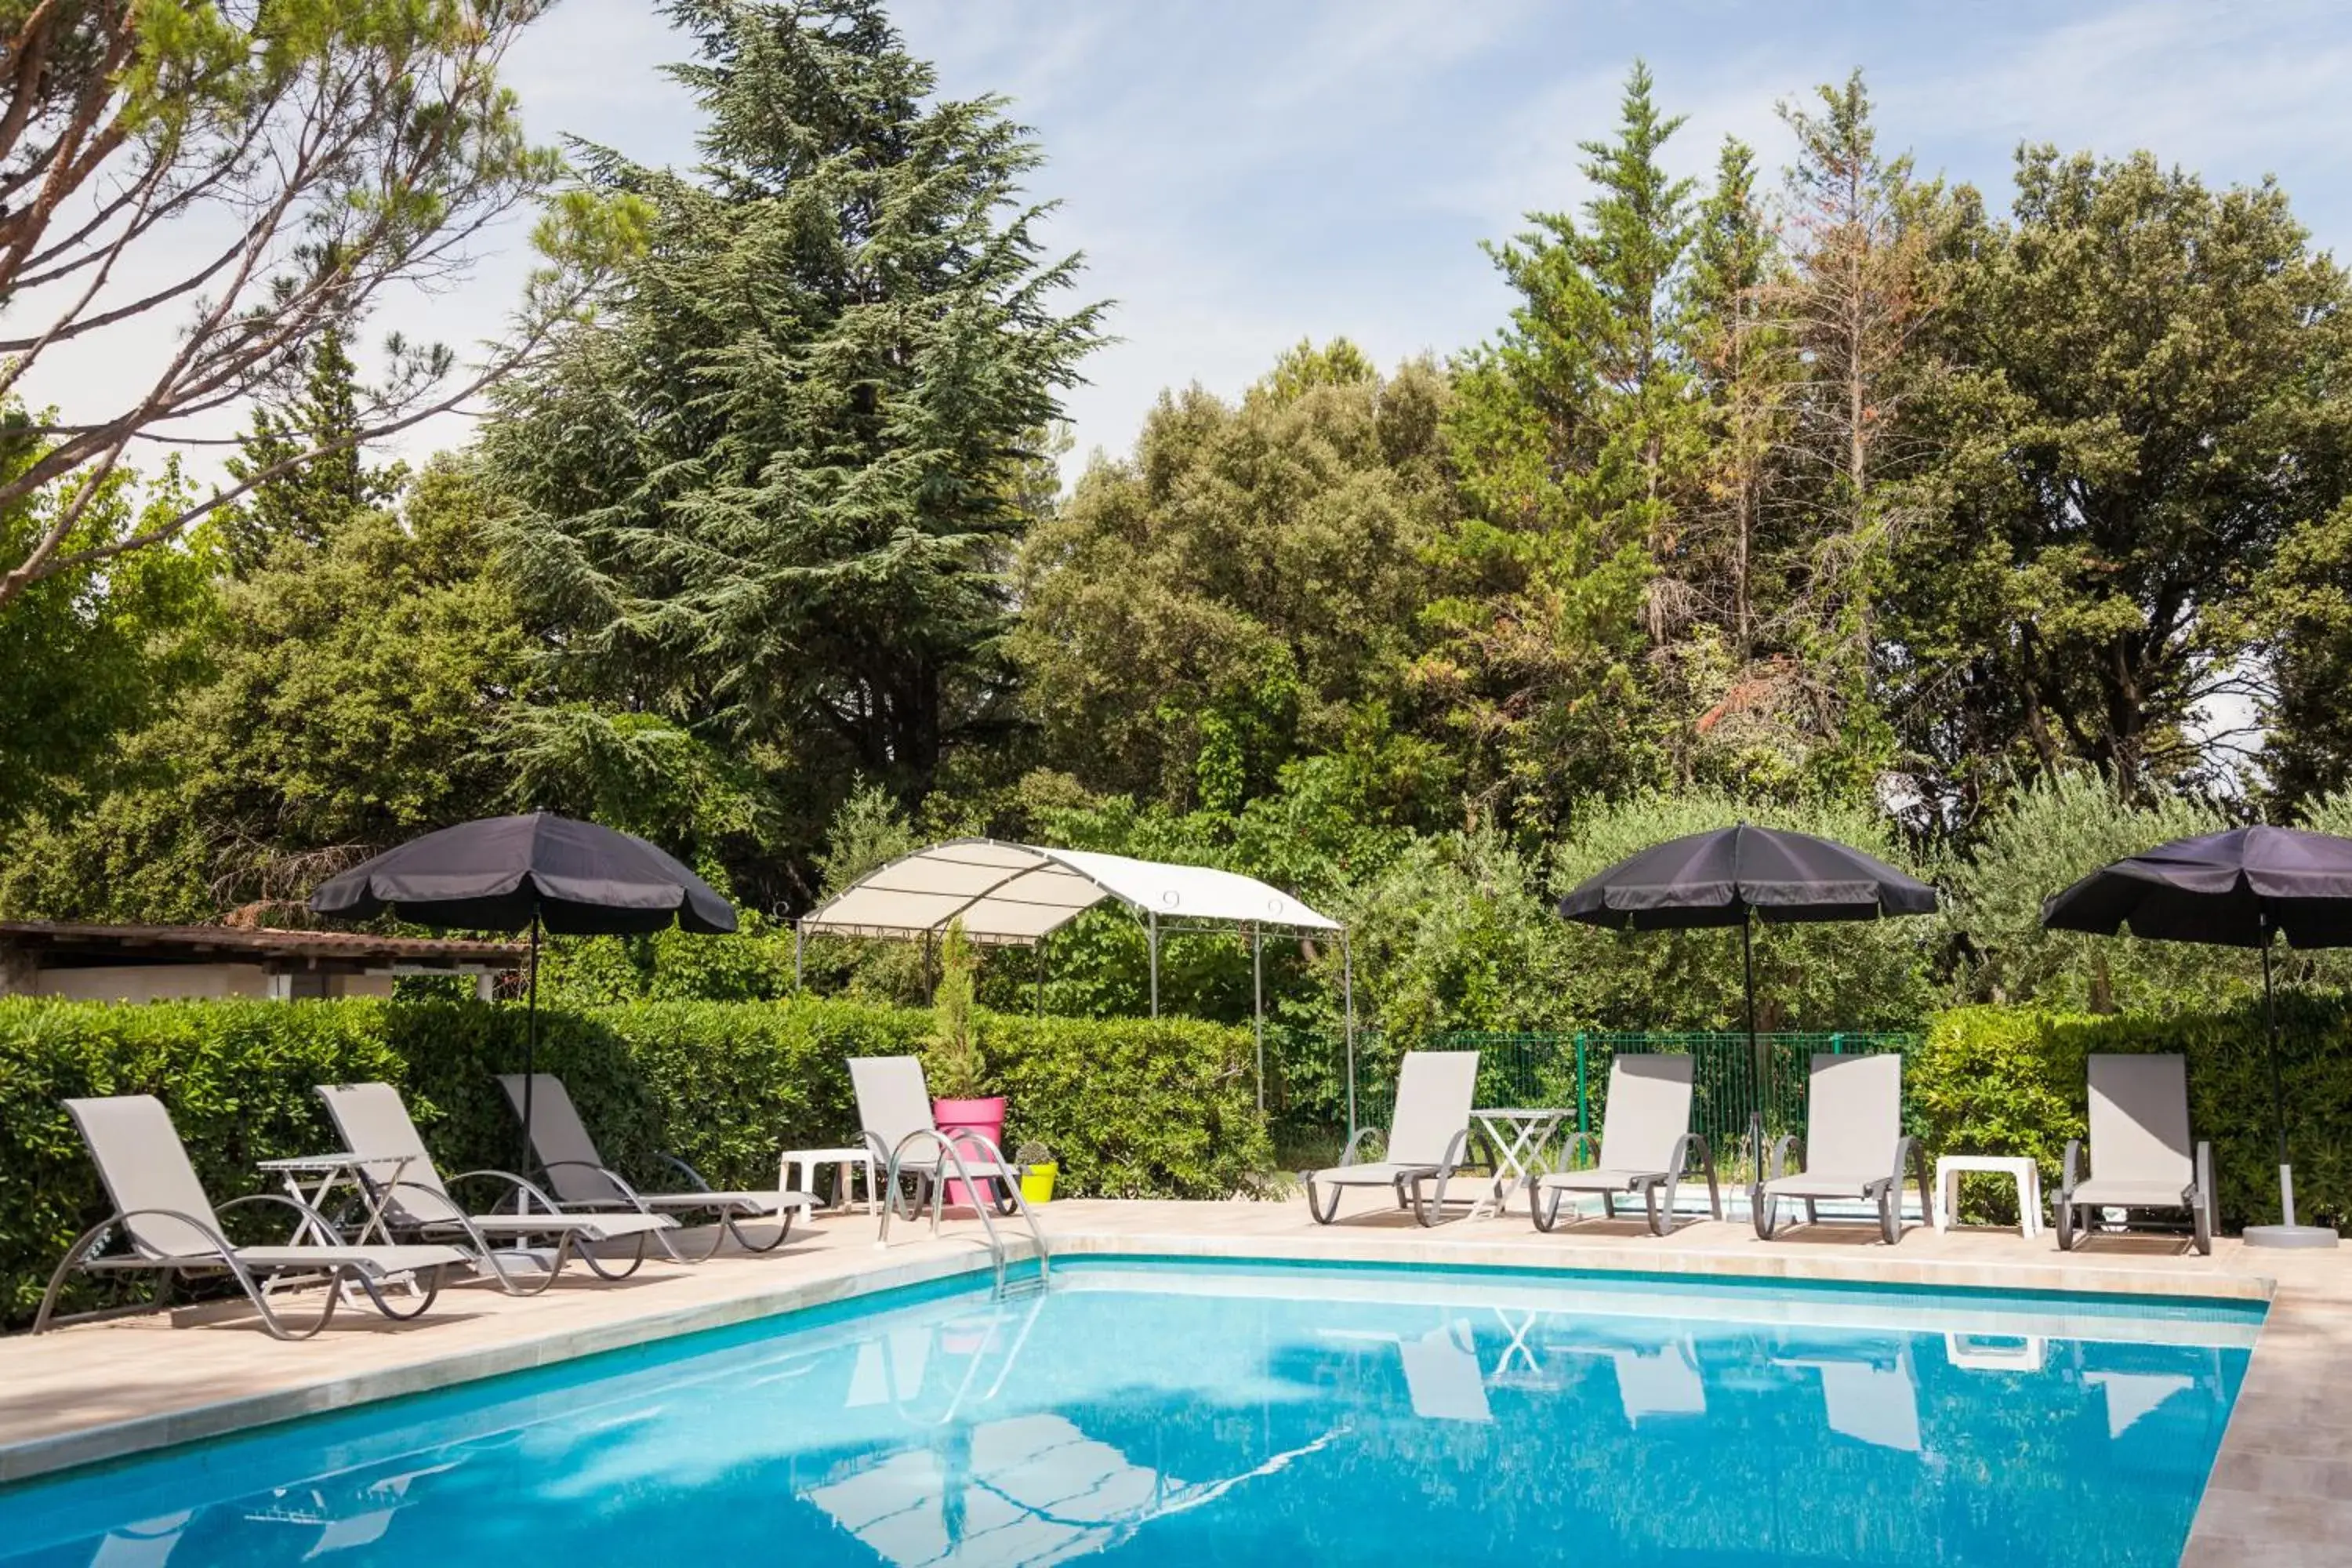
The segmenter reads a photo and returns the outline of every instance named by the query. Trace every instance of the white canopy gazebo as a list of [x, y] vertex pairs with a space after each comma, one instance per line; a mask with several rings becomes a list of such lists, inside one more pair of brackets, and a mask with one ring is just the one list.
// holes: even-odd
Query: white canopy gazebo
[[1108, 901], [1126, 907], [1145, 927], [1149, 959], [1151, 1016], [1158, 1016], [1160, 941], [1164, 934], [1225, 931], [1248, 934], [1251, 942], [1260, 1106], [1264, 1103], [1263, 943], [1265, 932], [1335, 935], [1341, 950], [1350, 1126], [1354, 1124], [1352, 965], [1345, 927], [1281, 890], [1253, 878], [1212, 868], [1149, 861], [1107, 854], [968, 837], [942, 842], [885, 863], [795, 921], [795, 974], [800, 978], [802, 942], [810, 934], [827, 934], [934, 942], [959, 918], [969, 940], [981, 944], [1040, 946], [1048, 936], [1090, 909]]

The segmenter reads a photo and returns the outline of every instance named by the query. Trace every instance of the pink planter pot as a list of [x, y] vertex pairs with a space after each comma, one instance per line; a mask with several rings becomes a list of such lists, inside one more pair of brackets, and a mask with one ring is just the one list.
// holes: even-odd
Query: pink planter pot
[[[974, 1099], [935, 1099], [933, 1105], [934, 1122], [940, 1131], [957, 1142], [957, 1151], [969, 1164], [988, 1158], [969, 1142], [952, 1139], [956, 1132], [971, 1132], [986, 1138], [992, 1145], [1001, 1148], [1006, 1103], [1003, 1096]], [[976, 1206], [985, 1199], [968, 1191], [965, 1182], [951, 1180], [947, 1184], [946, 1202], [949, 1206]], [[992, 1183], [982, 1183], [983, 1193], [993, 1188]]]

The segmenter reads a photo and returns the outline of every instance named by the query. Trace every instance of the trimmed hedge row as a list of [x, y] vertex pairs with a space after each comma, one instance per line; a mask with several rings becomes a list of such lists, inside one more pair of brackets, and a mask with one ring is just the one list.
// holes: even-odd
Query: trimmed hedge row
[[[2086, 1056], [2095, 1053], [2179, 1052], [2187, 1058], [2192, 1135], [2212, 1142], [2222, 1226], [2227, 1232], [2277, 1217], [2278, 1177], [2266, 1029], [2258, 1000], [2211, 1014], [2168, 1016], [2068, 1015], [1989, 1005], [1950, 1010], [1933, 1018], [1921, 1047], [1906, 1057], [1906, 1085], [1910, 1114], [1931, 1152], [1957, 1151], [2034, 1157], [2042, 1168], [2046, 1192], [2055, 1194], [2065, 1142], [2086, 1133]], [[2342, 1227], [2352, 1223], [2352, 1006], [2337, 997], [2281, 996], [2283, 1071], [2300, 1219]], [[1970, 1188], [1963, 1215], [2014, 1222], [2015, 1193], [1989, 1182]]]
[[[140, 1006], [0, 999], [0, 1319], [21, 1327], [71, 1237], [110, 1206], [60, 1100], [83, 1095], [155, 1093], [168, 1105], [201, 1177], [217, 1202], [257, 1188], [255, 1161], [329, 1148], [333, 1139], [312, 1086], [377, 1079], [400, 1084], [445, 1170], [513, 1166], [519, 1130], [494, 1077], [520, 1067], [524, 1020], [520, 1010], [467, 1002], [177, 1003]], [[626, 1173], [658, 1179], [648, 1154], [676, 1152], [720, 1186], [772, 1184], [779, 1148], [853, 1142], [857, 1123], [845, 1064], [850, 1056], [913, 1053], [931, 1025], [927, 1013], [823, 1001], [767, 1003], [648, 1003], [541, 1015], [540, 1064], [563, 1076], [606, 1158]], [[1274, 1158], [1252, 1098], [1248, 1032], [1186, 1020], [1075, 1020], [981, 1015], [979, 1033], [992, 1079], [1009, 1098], [1007, 1144], [1042, 1140], [1060, 1161], [1060, 1194], [1220, 1198], [1249, 1188]], [[73, 1305], [100, 1300], [85, 1286]]]
[[[109, 1206], [60, 1100], [70, 1096], [147, 1092], [165, 1100], [207, 1187], [218, 1200], [256, 1190], [255, 1161], [324, 1149], [332, 1138], [311, 1086], [380, 1079], [400, 1084], [446, 1169], [512, 1165], [518, 1129], [493, 1076], [520, 1064], [524, 1021], [520, 1010], [467, 1002], [183, 1003], [140, 1006], [0, 999], [0, 1320], [21, 1326], [70, 1238]], [[925, 1012], [807, 1000], [768, 1003], [651, 1002], [541, 1015], [541, 1064], [564, 1077], [607, 1157], [626, 1173], [655, 1178], [651, 1152], [676, 1151], [722, 1186], [770, 1184], [779, 1147], [844, 1143], [856, 1128], [845, 1059], [918, 1051], [931, 1025]], [[1249, 1032], [1191, 1021], [1044, 1019], [982, 1014], [979, 1031], [991, 1080], [1009, 1098], [1008, 1145], [1040, 1140], [1059, 1158], [1065, 1195], [1213, 1198], [1249, 1190], [1275, 1163], [1264, 1121], [1254, 1108]], [[2099, 1017], [1981, 1005], [1937, 1015], [1906, 1063], [1907, 1112], [1930, 1149], [2034, 1156], [2054, 1192], [2064, 1142], [2085, 1129], [2085, 1055], [2104, 1051], [2179, 1051], [2188, 1056], [2193, 1128], [2213, 1142], [2225, 1229], [2273, 1216], [2276, 1189], [2264, 1027], [2257, 1004], [2198, 1016]], [[2352, 1003], [2299, 995], [2283, 999], [2288, 1092], [2300, 1208], [2323, 1224], [2352, 1225]], [[1969, 1190], [1971, 1217], [2014, 1218], [2011, 1194], [1990, 1183]]]

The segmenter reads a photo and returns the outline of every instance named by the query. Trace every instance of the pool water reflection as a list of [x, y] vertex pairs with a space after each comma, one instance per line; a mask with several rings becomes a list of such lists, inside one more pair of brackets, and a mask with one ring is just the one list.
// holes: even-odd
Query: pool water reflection
[[1391, 1563], [2127, 1564], [2177, 1560], [2244, 1369], [2260, 1310], [2181, 1305], [2127, 1310], [2089, 1302], [1420, 1271], [1077, 1262], [1057, 1270], [1054, 1290], [1001, 1301], [935, 1289], [505, 1378], [0, 1492], [0, 1563], [149, 1568], [321, 1562], [458, 1568], [518, 1562], [960, 1565], [1249, 1561]]

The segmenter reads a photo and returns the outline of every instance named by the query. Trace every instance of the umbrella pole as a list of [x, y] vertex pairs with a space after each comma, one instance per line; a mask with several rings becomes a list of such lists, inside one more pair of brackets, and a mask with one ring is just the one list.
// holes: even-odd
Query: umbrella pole
[[2280, 1177], [2283, 1222], [2289, 1228], [2296, 1225], [2280, 1064], [2280, 1035], [2274, 1003], [2270, 933], [2266, 919], [2263, 924], [2261, 950], [2270, 1074], [2277, 1142], [2277, 1159]]
[[1349, 934], [1343, 927], [1340, 933], [1342, 955], [1344, 1028], [1346, 1049], [1348, 1128], [1349, 1139], [1353, 1139], [1358, 1130], [1356, 1094], [1355, 1034], [1352, 984], [1352, 963]]
[[526, 1072], [523, 1096], [521, 1144], [516, 1169], [519, 1175], [528, 1172], [530, 1159], [533, 1100], [535, 1082], [536, 1001], [540, 948], [541, 924], [539, 911], [534, 908], [530, 940], [530, 967], [527, 988]]
[[1255, 1054], [1257, 1108], [1262, 1113], [1265, 1108], [1264, 1072], [1262, 927], [1253, 921], [1252, 935], [1254, 1011], [1254, 1028]]
[[[1743, 904], [1741, 925], [1745, 1028], [1756, 1088], [1756, 1104], [1759, 1112], [1764, 1109], [1769, 1075], [1768, 1065], [1760, 1055], [1757, 1031], [1752, 953], [1753, 910]], [[1762, 1149], [1756, 1151], [1761, 1170]]]

